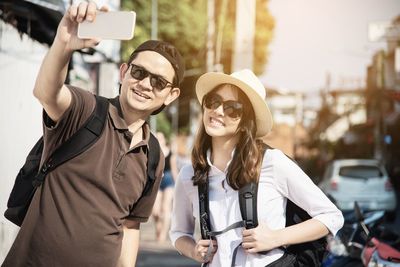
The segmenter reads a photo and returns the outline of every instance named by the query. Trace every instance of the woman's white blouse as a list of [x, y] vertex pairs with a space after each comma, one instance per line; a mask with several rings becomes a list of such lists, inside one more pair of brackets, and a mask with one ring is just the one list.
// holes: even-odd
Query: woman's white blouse
[[[308, 212], [311, 216], [324, 224], [334, 236], [343, 224], [343, 216], [339, 210], [298, 166], [278, 149], [268, 149], [264, 156], [259, 180], [257, 210], [259, 222], [264, 221], [272, 229], [281, 229], [285, 227], [286, 198], [287, 198]], [[176, 185], [170, 234], [171, 240], [174, 246], [177, 239], [183, 236], [188, 236], [194, 239], [195, 224], [199, 224], [199, 208], [197, 187], [193, 186], [192, 180], [193, 172], [192, 166], [188, 165], [181, 169]], [[239, 207], [238, 192], [232, 189], [226, 182], [226, 173], [218, 169], [210, 163], [209, 182], [209, 205], [211, 216], [211, 231], [217, 231], [222, 230], [233, 223], [242, 220]], [[218, 250], [209, 266], [230, 266], [234, 248], [241, 243], [243, 228], [238, 228], [217, 236]], [[283, 256], [282, 250], [274, 249], [265, 255], [257, 254], [251, 254], [244, 252], [242, 248], [239, 248], [236, 259], [236, 266], [264, 266]]]

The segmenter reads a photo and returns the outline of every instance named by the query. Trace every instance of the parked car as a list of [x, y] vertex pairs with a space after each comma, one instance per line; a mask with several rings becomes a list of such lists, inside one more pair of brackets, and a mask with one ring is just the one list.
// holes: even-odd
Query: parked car
[[357, 201], [360, 207], [367, 210], [379, 210], [394, 211], [396, 204], [396, 200], [395, 193], [386, 170], [382, 164], [377, 160], [371, 159], [342, 159], [332, 161], [327, 167], [321, 182], [319, 185], [323, 192], [334, 201], [338, 208], [344, 211], [352, 210], [354, 206], [354, 202]]

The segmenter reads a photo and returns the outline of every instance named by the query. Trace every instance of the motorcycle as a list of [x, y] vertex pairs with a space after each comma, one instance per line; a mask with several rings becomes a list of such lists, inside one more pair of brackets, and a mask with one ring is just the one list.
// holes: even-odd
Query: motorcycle
[[367, 243], [362, 252], [361, 257], [364, 266], [369, 267], [400, 267], [400, 234], [392, 229], [386, 226], [381, 226], [377, 231], [370, 235]]
[[361, 260], [361, 254], [363, 249], [367, 243], [369, 234], [369, 229], [375, 229], [384, 219], [385, 211], [369, 211], [362, 214], [357, 202], [355, 202], [354, 212], [344, 213], [345, 221], [343, 228], [339, 231], [335, 237], [328, 236], [328, 249], [329, 253], [323, 262], [321, 267], [362, 267], [364, 266]]

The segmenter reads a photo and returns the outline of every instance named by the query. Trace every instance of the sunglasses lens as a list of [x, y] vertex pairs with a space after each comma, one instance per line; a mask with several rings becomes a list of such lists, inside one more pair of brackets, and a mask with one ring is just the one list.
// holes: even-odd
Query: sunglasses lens
[[222, 103], [222, 99], [217, 95], [206, 95], [204, 99], [204, 106], [209, 109], [217, 109]]
[[148, 73], [147, 71], [141, 68], [140, 67], [132, 66], [131, 71], [131, 76], [136, 79], [139, 80], [143, 80], [146, 76], [147, 78]]
[[228, 101], [224, 103], [224, 113], [228, 116], [234, 119], [241, 117], [242, 113], [242, 104], [238, 102], [234, 101]]
[[242, 105], [240, 102], [236, 101], [222, 101], [222, 98], [218, 95], [206, 95], [204, 99], [204, 105], [206, 108], [214, 110], [218, 108], [219, 106], [223, 105], [224, 114], [234, 119], [241, 117], [242, 113]]
[[163, 79], [159, 77], [153, 76], [151, 76], [150, 83], [153, 86], [151, 87], [158, 89], [156, 90], [161, 90], [165, 88], [166, 87], [168, 82]]
[[131, 75], [134, 79], [141, 80], [142, 80], [148, 76], [150, 76], [150, 83], [152, 87], [160, 91], [164, 89], [165, 89], [169, 82], [162, 78], [149, 72], [145, 69], [139, 66], [132, 64], [131, 65]]

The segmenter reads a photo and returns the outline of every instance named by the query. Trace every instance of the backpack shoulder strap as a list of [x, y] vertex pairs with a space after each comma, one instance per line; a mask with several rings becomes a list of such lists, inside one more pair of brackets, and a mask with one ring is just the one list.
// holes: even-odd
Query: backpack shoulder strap
[[239, 202], [240, 210], [245, 226], [246, 229], [249, 229], [254, 228], [258, 226], [257, 205], [257, 197], [258, 183], [252, 182], [239, 189]]
[[[258, 226], [257, 205], [258, 182], [252, 182], [239, 189], [239, 204], [242, 217], [245, 224], [245, 228], [248, 229], [254, 228]], [[267, 150], [272, 148], [263, 142], [263, 144], [261, 151], [264, 155]]]
[[148, 178], [144, 189], [142, 195], [147, 195], [151, 193], [154, 183], [156, 179], [156, 171], [160, 158], [160, 146], [158, 141], [156, 137], [150, 132], [149, 145], [147, 165], [147, 174]]
[[67, 161], [75, 157], [88, 149], [93, 144], [97, 141], [103, 131], [108, 112], [108, 99], [100, 96], [96, 96], [96, 105], [94, 110], [83, 126], [74, 133], [67, 141], [60, 145], [46, 161], [42, 166], [34, 182], [34, 186], [39, 186], [43, 182], [46, 175], [58, 166]]
[[210, 230], [211, 230], [210, 219], [208, 215], [209, 211], [209, 202], [208, 191], [209, 187], [208, 180], [207, 178], [207, 182], [203, 184], [199, 184], [198, 187], [199, 210], [200, 220], [200, 227], [202, 239], [208, 239]]

